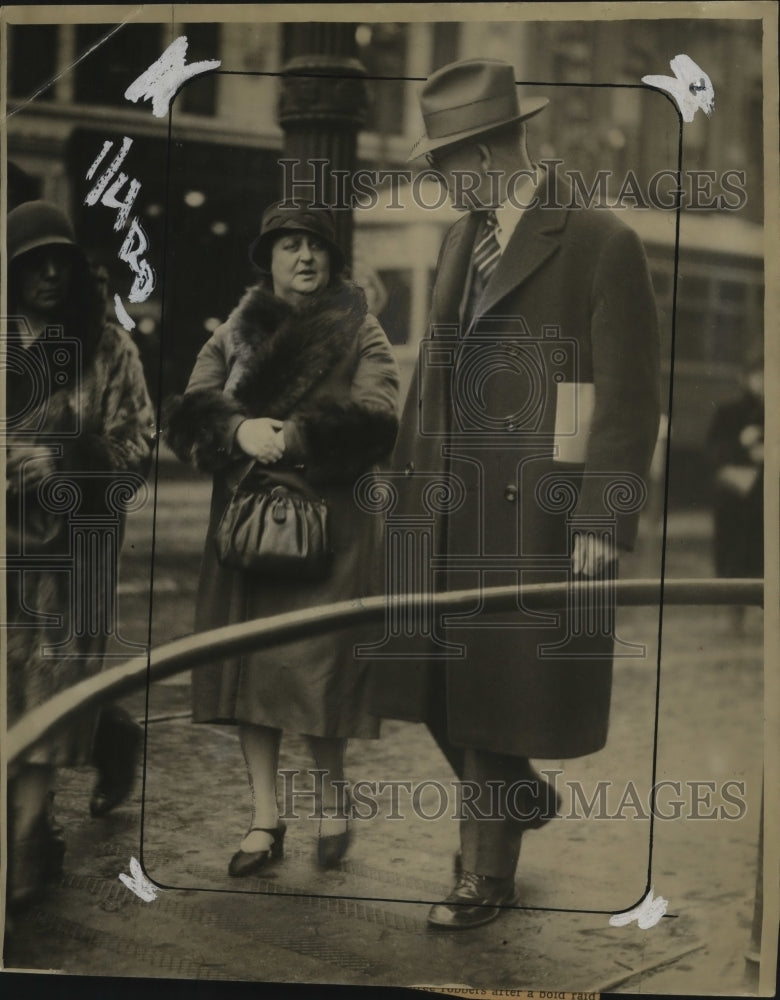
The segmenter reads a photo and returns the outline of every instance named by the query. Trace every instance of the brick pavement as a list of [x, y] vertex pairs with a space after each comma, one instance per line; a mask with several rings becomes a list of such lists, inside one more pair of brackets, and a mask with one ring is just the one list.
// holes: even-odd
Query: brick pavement
[[[45, 901], [18, 917], [4, 947], [6, 967], [63, 970], [71, 974], [362, 985], [466, 984], [481, 987], [590, 991], [604, 989], [695, 993], [739, 991], [752, 911], [761, 752], [757, 719], [761, 713], [760, 619], [743, 642], [728, 636], [718, 612], [667, 611], [659, 737], [658, 776], [744, 779], [747, 783], [748, 813], [737, 823], [656, 822], [653, 843], [655, 889], [670, 899], [669, 915], [649, 931], [608, 926], [609, 913], [634, 903], [645, 890], [649, 857], [648, 819], [556, 821], [525, 839], [519, 872], [521, 904], [493, 924], [462, 934], [433, 933], [424, 922], [429, 904], [448, 892], [457, 826], [448, 818], [391, 820], [389, 793], [379, 797], [379, 817], [352, 824], [357, 834], [346, 861], [334, 872], [322, 873], [313, 864], [316, 824], [303, 818], [290, 824], [285, 862], [258, 878], [237, 884], [224, 869], [247, 823], [247, 795], [243, 765], [232, 730], [189, 725], [186, 676], [151, 690], [144, 790], [106, 819], [92, 821], [87, 814], [90, 772], [63, 772], [57, 807], [69, 839], [64, 876]], [[618, 665], [609, 747], [582, 762], [545, 762], [592, 792], [601, 776], [646, 790], [651, 776], [655, 690], [654, 647], [647, 662]], [[350, 744], [348, 772], [352, 778], [401, 782], [423, 775], [448, 784], [450, 775], [423, 727], [388, 723], [382, 741]], [[171, 567], [171, 602], [184, 579], [173, 573], [187, 556], [190, 576], [198, 563], [192, 540], [204, 527], [192, 503], [184, 532], [160, 532], [166, 544], [157, 583]], [[706, 534], [701, 516], [669, 527], [684, 540], [669, 564], [677, 576], [702, 570]], [[165, 887], [154, 902], [141, 902], [119, 881], [133, 857], [142, 858], [147, 874]], [[146, 528], [140, 520], [130, 526], [125, 552], [126, 579], [133, 580], [133, 543], [141, 550]], [[652, 624], [634, 615], [620, 625], [627, 640], [652, 636]], [[283, 767], [305, 766], [304, 746], [293, 737], [284, 743]], [[184, 481], [170, 492], [170, 513], [182, 524], [177, 490], [192, 491]], [[126, 701], [137, 717], [145, 713], [141, 692]], [[207, 485], [199, 483], [199, 505], [207, 501]], [[136, 579], [143, 580], [143, 558], [139, 550]], [[172, 627], [182, 629], [177, 603]]]
[[[648, 826], [644, 821], [557, 821], [525, 840], [520, 872], [521, 906], [490, 925], [462, 934], [436, 933], [425, 926], [427, 907], [448, 890], [455, 831], [451, 819], [389, 821], [390, 801], [381, 799], [379, 819], [355, 824], [355, 843], [337, 871], [322, 873], [313, 865], [315, 822], [302, 818], [290, 824], [285, 861], [258, 877], [236, 884], [224, 868], [246, 823], [247, 797], [243, 765], [232, 729], [190, 725], [184, 717], [188, 690], [181, 684], [156, 685], [151, 694], [149, 731], [143, 818], [140, 787], [126, 805], [100, 821], [87, 817], [90, 772], [64, 772], [57, 808], [69, 835], [65, 875], [46, 900], [18, 918], [6, 944], [6, 966], [63, 970], [73, 974], [163, 977], [182, 979], [380, 985], [458, 984], [483, 987], [571, 990], [652, 989], [653, 976], [664, 974], [700, 984], [710, 938], [707, 922], [688, 911], [681, 887], [661, 878], [658, 889], [671, 895], [670, 915], [650, 931], [608, 926], [608, 913], [631, 903], [643, 885]], [[423, 727], [391, 722], [382, 741], [351, 745], [348, 764], [351, 777], [370, 775], [394, 782], [409, 778], [411, 768], [446, 783], [450, 776]], [[133, 857], [142, 857], [147, 873], [164, 888], [154, 902], [141, 902], [118, 880]], [[304, 745], [293, 737], [285, 743], [282, 767], [305, 766]], [[750, 896], [740, 881], [739, 932], [747, 946]], [[666, 828], [656, 828], [656, 850], [667, 874]], [[618, 721], [611, 769], [626, 752]], [[729, 973], [738, 980], [740, 943], [737, 938]], [[635, 677], [626, 688], [625, 697], [636, 697], [644, 682]], [[693, 842], [676, 847], [674, 857], [697, 848]], [[141, 695], [127, 700], [131, 709], [142, 712]], [[565, 776], [593, 777], [587, 766]], [[751, 851], [743, 843], [740, 856], [743, 866]], [[700, 831], [688, 823], [688, 840]], [[638, 770], [634, 759], [624, 773]]]

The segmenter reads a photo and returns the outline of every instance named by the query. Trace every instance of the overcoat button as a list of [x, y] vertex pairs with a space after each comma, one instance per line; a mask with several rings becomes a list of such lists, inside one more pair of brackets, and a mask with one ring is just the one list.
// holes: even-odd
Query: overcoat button
[[505, 500], [509, 502], [514, 502], [517, 500], [518, 492], [517, 488], [514, 484], [509, 484], [505, 487], [504, 496]]

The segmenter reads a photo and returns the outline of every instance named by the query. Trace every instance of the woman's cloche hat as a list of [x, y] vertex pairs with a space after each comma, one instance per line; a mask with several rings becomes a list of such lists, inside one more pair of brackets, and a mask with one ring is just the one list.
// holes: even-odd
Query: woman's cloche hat
[[336, 242], [333, 215], [329, 209], [316, 207], [294, 207], [288, 202], [282, 201], [273, 204], [264, 211], [261, 222], [260, 234], [252, 243], [249, 250], [250, 258], [256, 266], [265, 271], [270, 271], [270, 252], [275, 239], [283, 232], [304, 232], [316, 237], [327, 246], [331, 259], [331, 272], [337, 274], [343, 270], [345, 263], [344, 254]]
[[40, 200], [21, 203], [7, 215], [7, 236], [6, 243], [9, 262], [38, 247], [55, 244], [70, 246], [75, 251], [79, 251], [71, 224], [64, 212], [54, 204]]
[[513, 66], [501, 60], [485, 59], [469, 59], [446, 65], [433, 73], [422, 87], [419, 98], [426, 133], [414, 146], [408, 160], [412, 160], [436, 149], [459, 143], [464, 140], [507, 124], [529, 118], [542, 110], [549, 102], [548, 98], [519, 99]]

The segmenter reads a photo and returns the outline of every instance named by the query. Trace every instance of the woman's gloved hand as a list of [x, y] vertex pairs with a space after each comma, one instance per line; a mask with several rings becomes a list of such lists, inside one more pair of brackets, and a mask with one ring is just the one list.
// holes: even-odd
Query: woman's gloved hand
[[244, 421], [240, 424], [236, 432], [236, 443], [247, 454], [264, 464], [272, 464], [280, 459], [284, 453], [285, 445], [284, 436], [282, 432], [283, 422], [272, 418], [252, 418]]

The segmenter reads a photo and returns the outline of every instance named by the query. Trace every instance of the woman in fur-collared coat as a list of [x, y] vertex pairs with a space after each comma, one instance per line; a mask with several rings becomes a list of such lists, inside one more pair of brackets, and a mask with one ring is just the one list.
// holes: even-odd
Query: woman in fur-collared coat
[[[200, 351], [186, 391], [167, 409], [167, 440], [178, 456], [215, 475], [212, 503], [197, 603], [196, 624], [198, 631], [367, 595], [374, 561], [382, 557], [376, 519], [360, 509], [352, 495], [356, 480], [391, 451], [397, 431], [398, 372], [388, 340], [376, 319], [368, 313], [363, 291], [341, 277], [345, 260], [335, 241], [332, 220], [327, 210], [287, 210], [275, 204], [266, 211], [251, 257], [268, 276], [247, 292], [235, 310]], [[376, 738], [380, 721], [369, 712], [364, 664], [354, 658], [355, 633], [344, 631], [299, 640], [197, 669], [193, 675], [193, 717], [196, 722], [237, 724], [253, 792], [254, 810], [249, 830], [228, 868], [233, 876], [251, 875], [282, 854], [284, 824], [279, 821], [276, 794], [277, 761], [282, 730], [306, 735], [316, 767], [324, 772], [318, 858], [322, 868], [336, 864], [346, 850], [349, 832], [338, 794], [344, 778], [342, 759], [347, 737]], [[333, 561], [329, 576], [322, 582], [265, 578], [225, 568], [217, 560], [213, 536], [234, 486], [255, 459], [280, 482], [296, 483], [328, 501]]]
[[[101, 670], [110, 630], [114, 622], [119, 554], [127, 505], [148, 471], [156, 423], [138, 352], [130, 336], [106, 319], [106, 302], [99, 275], [92, 270], [67, 217], [55, 204], [35, 200], [18, 205], [7, 217], [9, 316], [6, 343], [5, 444], [6, 460], [6, 583], [7, 713], [9, 725], [22, 725], [27, 714]], [[98, 778], [89, 804], [93, 816], [105, 814], [129, 793], [140, 747], [141, 731], [123, 710], [113, 706], [99, 713], [89, 708], [13, 762], [8, 787], [8, 906], [16, 907], [36, 900], [62, 871], [65, 844], [52, 810], [58, 768], [97, 764]]]

